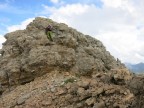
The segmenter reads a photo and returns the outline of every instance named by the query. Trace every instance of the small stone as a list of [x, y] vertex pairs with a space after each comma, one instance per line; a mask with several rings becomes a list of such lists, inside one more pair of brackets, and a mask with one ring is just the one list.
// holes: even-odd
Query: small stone
[[84, 88], [80, 88], [82, 87], [78, 88], [77, 93], [80, 95], [84, 94], [84, 90], [85, 92]]
[[83, 103], [82, 102], [77, 104], [77, 108], [82, 108], [83, 107]]
[[114, 102], [113, 107], [116, 108], [118, 107], [119, 108], [119, 106], [116, 102], [115, 104]]
[[58, 89], [58, 90], [57, 94], [60, 95], [67, 93], [67, 90], [63, 88], [62, 88]]
[[62, 86], [66, 83], [64, 81], [60, 84]]
[[67, 72], [63, 75], [68, 76], [71, 74], [68, 72]]
[[125, 92], [124, 91], [124, 95], [127, 95], [129, 93]]
[[42, 103], [43, 106], [48, 106], [52, 104], [52, 99], [48, 99], [50, 100], [45, 101], [47, 100], [43, 100]]
[[90, 106], [91, 105], [95, 103], [96, 99], [94, 98], [90, 98], [86, 100], [85, 103]]
[[105, 108], [105, 104], [102, 100], [100, 103], [95, 103], [93, 108]]
[[71, 99], [72, 97], [72, 95], [71, 94], [67, 94], [65, 97], [66, 101], [67, 99]]
[[89, 80], [83, 80], [79, 82], [78, 81], [78, 86], [85, 88], [87, 88], [89, 86], [90, 82]]
[[95, 90], [96, 91], [91, 94], [94, 96], [96, 96], [102, 93], [104, 90], [103, 88], [97, 88], [99, 89]]
[[92, 79], [90, 83], [91, 86], [97, 85], [99, 83], [94, 79]]
[[56, 88], [55, 87], [51, 87], [53, 88], [50, 88], [50, 90], [52, 93], [56, 92]]
[[116, 73], [114, 76], [114, 79], [117, 79], [118, 77], [118, 75]]
[[19, 98], [18, 97], [17, 104], [19, 105], [23, 104], [29, 97], [30, 99], [30, 94], [25, 94], [27, 95], [24, 95]]

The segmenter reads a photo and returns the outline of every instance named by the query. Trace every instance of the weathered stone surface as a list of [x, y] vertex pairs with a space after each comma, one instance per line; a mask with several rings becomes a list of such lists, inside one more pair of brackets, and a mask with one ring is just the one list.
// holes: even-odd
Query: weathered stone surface
[[85, 102], [88, 106], [93, 105], [95, 105], [93, 104], [97, 101], [96, 100], [95, 98], [90, 98], [85, 101]]
[[95, 103], [93, 108], [105, 108], [106, 107], [104, 102], [102, 101], [98, 103]]
[[[88, 77], [80, 77], [82, 78], [76, 77], [75, 76], [76, 81], [72, 82], [68, 82], [61, 85], [62, 81], [63, 83], [67, 77], [74, 77], [71, 73], [69, 76], [65, 76], [65, 74], [56, 71], [56, 72], [53, 71], [42, 76], [29, 83], [24, 84], [26, 85], [21, 85], [9, 93], [1, 95], [3, 96], [0, 100], [0, 107], [4, 108], [2, 107], [14, 106], [18, 108], [25, 108], [44, 107], [48, 107], [52, 108], [55, 107], [57, 108], [62, 107], [62, 108], [66, 107], [79, 108], [79, 107], [86, 108], [111, 108], [119, 106], [121, 107], [121, 106], [125, 107], [130, 106], [133, 101], [134, 97], [134, 96], [126, 86], [127, 85], [117, 85], [113, 83], [109, 82], [102, 81], [99, 77], [94, 78]], [[27, 94], [31, 94], [29, 95], [27, 97]]]
[[112, 77], [111, 81], [116, 84], [126, 84], [127, 82], [128, 81], [132, 79], [132, 74], [126, 69], [112, 69], [111, 72], [111, 77]]
[[[5, 35], [6, 41], [3, 45], [1, 52], [0, 61], [0, 108], [137, 108], [136, 106], [139, 102], [139, 108], [143, 108], [143, 83], [143, 78], [138, 79], [130, 73], [120, 61], [114, 59], [99, 40], [83, 34], [68, 26], [62, 23], [57, 23], [49, 19], [37, 17], [34, 21], [29, 24], [25, 30], [19, 30]], [[45, 29], [49, 24], [53, 26], [52, 35], [53, 41], [48, 40], [45, 34]]]
[[131, 92], [134, 93], [135, 97], [135, 101], [133, 101], [132, 106], [134, 108], [143, 108], [144, 106], [144, 100], [143, 102], [144, 98], [144, 79], [143, 75], [139, 75], [141, 76], [134, 76], [132, 80], [130, 80], [130, 83], [129, 81], [128, 86]]
[[[90, 76], [94, 73], [96, 73], [100, 71], [104, 71], [107, 72], [115, 68], [119, 68], [124, 66], [122, 64], [118, 65], [116, 60], [110, 54], [105, 48], [101, 42], [87, 35], [85, 35], [73, 29], [68, 27], [67, 25], [60, 23], [60, 24], [48, 19], [38, 17], [34, 21], [29, 24], [25, 30], [18, 30], [14, 32], [9, 33], [5, 35], [6, 41], [3, 45], [2, 49], [3, 53], [1, 57], [0, 66], [0, 81], [4, 89], [8, 87], [14, 86], [17, 85], [24, 84], [33, 80], [37, 77], [44, 75], [46, 73], [50, 72], [54, 70], [64, 70], [71, 71], [77, 74], [82, 75]], [[45, 33], [45, 29], [49, 24], [53, 26], [53, 32], [52, 36], [54, 41], [52, 42], [48, 40], [46, 35]]]
[[27, 95], [24, 95], [19, 98], [18, 97], [17, 104], [19, 105], [23, 104], [29, 97], [30, 99], [30, 94], [25, 94]]

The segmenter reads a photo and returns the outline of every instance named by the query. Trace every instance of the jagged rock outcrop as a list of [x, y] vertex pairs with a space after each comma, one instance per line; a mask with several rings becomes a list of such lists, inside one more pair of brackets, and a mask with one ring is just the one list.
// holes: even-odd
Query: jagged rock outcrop
[[[87, 75], [91, 76], [93, 72], [94, 73], [103, 72], [107, 72], [111, 70], [112, 69], [119, 69], [123, 67], [123, 65], [117, 62], [110, 54], [105, 48], [101, 42], [87, 35], [83, 35], [83, 34], [71, 28], [70, 28], [66, 25], [61, 23], [59, 24], [49, 19], [40, 18], [36, 18], [34, 21], [27, 26], [26, 30], [19, 30], [5, 35], [6, 41], [3, 45], [1, 61], [0, 62], [1, 67], [0, 70], [0, 81], [3, 88], [5, 88], [10, 87], [15, 85], [24, 84], [33, 80], [37, 77], [45, 74], [54, 70], [63, 70], [73, 72], [76, 74], [83, 75]], [[45, 33], [45, 29], [49, 24], [53, 26], [53, 42], [49, 41]]]
[[[18, 30], [14, 32], [9, 33], [5, 35], [6, 40], [1, 51], [0, 62], [0, 93], [3, 94], [1, 100], [0, 107], [8, 107], [37, 108], [41, 106], [46, 107], [53, 108], [54, 105], [57, 108], [61, 107], [76, 108], [106, 108], [104, 107], [111, 108], [126, 108], [131, 105], [133, 95], [127, 87], [126, 85], [132, 77], [132, 75], [119, 60], [115, 60], [115, 58], [108, 52], [100, 41], [87, 35], [85, 35], [66, 25], [62, 23], [57, 23], [49, 19], [37, 17], [34, 21], [29, 24], [25, 30]], [[45, 28], [50, 24], [53, 28], [52, 32], [53, 41], [48, 40], [45, 32]], [[51, 84], [46, 85], [43, 81], [47, 81]], [[59, 76], [55, 77], [55, 71]], [[44, 98], [49, 97], [49, 100]], [[120, 100], [123, 98], [122, 103]], [[51, 77], [53, 80], [51, 81]], [[39, 105], [37, 106], [37, 102]], [[7, 92], [12, 91], [9, 93]]]

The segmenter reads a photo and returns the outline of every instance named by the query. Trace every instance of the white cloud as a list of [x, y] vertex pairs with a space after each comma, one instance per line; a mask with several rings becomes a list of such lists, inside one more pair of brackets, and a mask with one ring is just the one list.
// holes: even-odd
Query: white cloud
[[60, 0], [50, 0], [52, 3], [57, 4], [59, 1]]
[[112, 31], [104, 33], [103, 33], [96, 37], [98, 38], [103, 41], [103, 42], [107, 47], [108, 50], [112, 52], [111, 53], [122, 60], [122, 61], [127, 62], [136, 63], [144, 61], [144, 55], [142, 58], [142, 54], [144, 54], [144, 44], [143, 42], [138, 40], [138, 35], [137, 37], [138, 31], [134, 30], [136, 31], [129, 30], [131, 31], [112, 32]]
[[[14, 25], [7, 27], [7, 32], [12, 32], [16, 30], [21, 30], [25, 29], [27, 25], [31, 22], [33, 22], [31, 21], [35, 19], [33, 18], [29, 18], [27, 19], [20, 24], [18, 25]], [[0, 50], [2, 47], [2, 43], [6, 41], [7, 40], [3, 37], [5, 36], [0, 35]]]
[[6, 40], [1, 34], [0, 37], [0, 50], [2, 47], [2, 43], [6, 41]]
[[126, 1], [124, 0], [102, 0], [105, 6], [110, 7], [114, 7], [115, 8], [120, 7], [123, 3], [124, 2]]
[[[57, 8], [55, 7], [51, 7], [44, 5], [43, 4], [44, 11], [43, 9], [41, 15], [46, 15], [48, 16], [55, 21], [67, 23], [68, 25], [73, 27], [77, 29], [85, 34], [88, 34], [102, 41], [106, 47], [111, 53], [111, 54], [115, 56], [115, 58], [118, 58], [122, 60], [122, 62], [128, 62], [133, 63], [144, 62], [144, 5], [143, 7], [144, 1], [142, 0], [137, 1], [133, 0], [102, 0], [103, 4], [104, 5], [100, 8], [97, 7], [93, 4], [88, 5], [86, 4], [68, 4], [62, 5]], [[21, 24], [8, 27], [9, 32], [20, 29], [24, 29], [28, 23], [32, 21], [33, 17], [22, 22]], [[61, 1], [57, 0], [51, 0], [51, 2], [55, 3], [59, 3]], [[1, 41], [3, 39], [1, 38], [0, 38]]]
[[20, 24], [18, 25], [14, 25], [7, 27], [8, 32], [11, 32], [17, 30], [21, 30], [25, 29], [27, 25], [31, 22], [33, 22], [31, 21], [35, 19], [33, 18], [29, 18], [27, 19]]
[[79, 4], [68, 4], [64, 6], [62, 6], [58, 9], [54, 7], [50, 7], [46, 5], [42, 5], [44, 9], [44, 12], [43, 10], [42, 14], [46, 14], [51, 13], [52, 15], [53, 16], [57, 14], [61, 14], [67, 16], [78, 15], [84, 13], [89, 6], [90, 5], [82, 5], [78, 3]]
[[100, 9], [94, 5], [76, 4], [71, 4], [59, 7], [59, 8], [45, 6], [45, 13], [47, 12], [51, 12], [50, 18], [56, 21], [61, 22], [67, 23], [68, 25], [73, 27], [86, 34], [88, 34], [92, 36], [101, 40], [109, 51], [117, 58], [121, 59], [123, 63], [124, 62], [129, 62], [133, 63], [144, 62], [144, 37], [143, 39], [144, 31], [144, 7], [142, 3], [144, 4], [143, 0], [139, 0], [136, 4], [135, 2], [137, 1], [131, 0], [101, 0], [103, 1], [103, 5]]

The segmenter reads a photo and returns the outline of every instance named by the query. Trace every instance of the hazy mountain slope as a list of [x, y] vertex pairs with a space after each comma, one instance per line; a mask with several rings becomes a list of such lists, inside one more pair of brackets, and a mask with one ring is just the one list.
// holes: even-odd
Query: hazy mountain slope
[[140, 63], [136, 64], [125, 63], [126, 67], [130, 69], [132, 72], [137, 73], [144, 73], [144, 63]]

